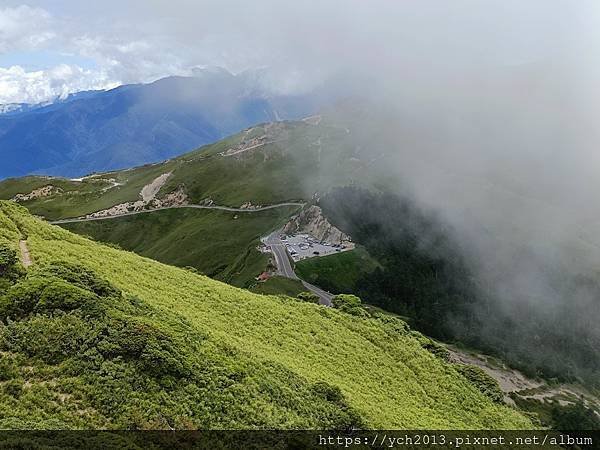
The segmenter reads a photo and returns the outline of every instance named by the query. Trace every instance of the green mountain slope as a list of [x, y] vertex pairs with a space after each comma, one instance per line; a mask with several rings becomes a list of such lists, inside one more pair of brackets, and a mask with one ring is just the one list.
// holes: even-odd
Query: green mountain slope
[[[410, 332], [400, 320], [355, 317], [342, 312], [285, 298], [258, 295], [123, 251], [101, 245], [34, 218], [16, 204], [0, 202], [0, 244], [17, 249], [19, 239], [26, 239], [33, 263], [3, 298], [4, 326], [0, 327], [0, 343], [11, 381], [2, 381], [0, 423], [5, 428], [44, 427], [141, 427], [306, 428], [359, 426], [389, 428], [519, 428], [532, 426], [522, 415], [485, 397], [454, 368], [423, 349], [422, 338]], [[73, 263], [85, 267], [76, 271]]]
[[237, 213], [214, 210], [166, 210], [102, 221], [70, 223], [61, 226], [82, 235], [90, 236], [99, 241], [117, 244], [123, 248], [165, 263], [183, 267], [190, 266], [211, 277], [241, 287], [247, 286], [267, 266], [269, 257], [256, 249], [260, 242], [260, 237], [282, 225], [299, 208], [295, 207], [287, 207], [252, 213]]
[[[367, 163], [358, 158], [358, 151], [346, 129], [341, 126], [323, 120], [316, 122], [308, 121], [286, 122], [256, 126], [216, 143], [162, 163], [95, 175], [78, 180], [34, 176], [0, 182], [0, 199], [11, 199], [18, 195], [30, 195], [17, 201], [34, 214], [50, 220], [79, 217], [129, 202], [140, 201], [142, 189], [164, 174], [171, 174], [157, 193], [158, 200], [181, 189], [191, 204], [204, 204], [209, 201], [217, 205], [238, 207], [248, 203], [255, 205], [269, 205], [292, 201], [310, 201], [317, 192], [359, 181], [363, 184], [372, 178], [372, 167], [367, 171]], [[235, 214], [184, 209], [175, 209], [103, 221], [65, 224], [65, 228], [101, 241], [118, 244], [123, 248], [166, 263], [182, 267], [191, 266], [212, 277], [242, 287], [249, 287], [256, 276], [266, 268], [268, 258], [256, 251], [259, 237], [266, 235], [297, 211], [293, 206], [270, 211]]]
[[172, 173], [158, 193], [158, 199], [182, 186], [190, 203], [197, 204], [210, 197], [216, 204], [236, 207], [246, 203], [266, 205], [293, 200], [310, 199], [315, 192], [322, 192], [335, 185], [345, 185], [359, 179], [364, 184], [369, 178], [366, 169], [367, 163], [355, 157], [357, 151], [350, 137], [343, 128], [324, 123], [315, 125], [300, 121], [261, 125], [242, 132], [216, 143], [162, 163], [95, 175], [78, 181], [47, 177], [29, 177], [0, 181], [0, 199], [11, 199], [17, 194], [25, 194], [49, 185], [59, 188], [48, 195], [21, 201], [32, 213], [52, 220], [80, 216], [108, 208], [117, 204], [139, 200], [142, 188], [164, 173]]

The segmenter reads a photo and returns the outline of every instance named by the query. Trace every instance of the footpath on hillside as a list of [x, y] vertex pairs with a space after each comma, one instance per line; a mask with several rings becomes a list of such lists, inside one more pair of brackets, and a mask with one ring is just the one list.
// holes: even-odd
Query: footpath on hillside
[[30, 253], [27, 244], [26, 240], [20, 240], [19, 242], [21, 261], [22, 265], [26, 268], [32, 265], [32, 261]]

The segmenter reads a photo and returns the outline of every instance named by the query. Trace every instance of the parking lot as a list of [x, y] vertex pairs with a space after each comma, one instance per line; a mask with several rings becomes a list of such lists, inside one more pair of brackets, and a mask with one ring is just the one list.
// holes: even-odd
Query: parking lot
[[300, 234], [296, 235], [281, 235], [280, 238], [287, 248], [288, 253], [290, 254], [294, 261], [298, 261], [313, 257], [324, 256], [350, 250], [354, 248], [354, 244], [350, 243], [346, 243], [343, 245], [336, 245], [325, 242], [321, 242], [307, 234]]

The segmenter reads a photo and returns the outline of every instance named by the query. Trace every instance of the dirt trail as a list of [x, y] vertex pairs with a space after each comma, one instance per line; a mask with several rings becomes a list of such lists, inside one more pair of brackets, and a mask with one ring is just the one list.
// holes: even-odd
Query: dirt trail
[[26, 268], [32, 265], [33, 264], [27, 244], [25, 240], [20, 240], [19, 244], [21, 256], [21, 259], [22, 265]]

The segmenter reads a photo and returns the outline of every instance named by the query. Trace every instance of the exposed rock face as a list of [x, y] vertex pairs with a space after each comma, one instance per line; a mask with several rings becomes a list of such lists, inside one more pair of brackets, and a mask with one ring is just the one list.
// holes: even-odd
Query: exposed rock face
[[283, 229], [283, 233], [290, 234], [307, 233], [322, 241], [328, 242], [334, 244], [340, 244], [351, 241], [350, 237], [329, 223], [324, 216], [320, 207], [314, 205], [304, 209], [295, 217], [291, 221], [287, 223]]
[[261, 205], [253, 205], [252, 202], [244, 202], [240, 207], [240, 209], [256, 209], [261, 208]]
[[141, 197], [144, 202], [149, 202], [153, 200], [156, 196], [161, 188], [166, 182], [171, 175], [172, 171], [167, 173], [163, 174], [158, 177], [150, 183], [148, 185], [144, 186], [140, 193]]
[[188, 203], [188, 197], [182, 184], [177, 189], [169, 193], [160, 199], [153, 198], [148, 201], [140, 200], [133, 202], [128, 202], [116, 205], [110, 208], [87, 215], [86, 218], [95, 218], [121, 215], [132, 212], [184, 205]]
[[183, 205], [188, 204], [188, 197], [185, 191], [184, 186], [182, 184], [177, 187], [177, 189], [167, 194], [161, 199], [153, 199], [153, 203], [159, 206], [154, 207], [166, 207]]
[[37, 198], [47, 197], [54, 194], [59, 194], [64, 191], [60, 188], [56, 187], [52, 185], [48, 185], [37, 189], [27, 194], [16, 194], [12, 199], [17, 202], [21, 202], [31, 200]]

